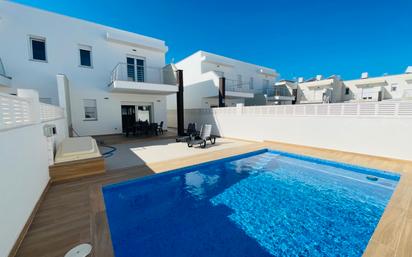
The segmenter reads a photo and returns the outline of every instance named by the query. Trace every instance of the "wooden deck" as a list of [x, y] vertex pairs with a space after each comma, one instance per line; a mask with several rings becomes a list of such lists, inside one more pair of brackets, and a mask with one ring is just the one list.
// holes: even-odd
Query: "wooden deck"
[[265, 143], [256, 143], [241, 147], [223, 150], [176, 160], [113, 171], [107, 173], [60, 184], [53, 184], [50, 188], [41, 204], [32, 224], [18, 251], [16, 256], [35, 257], [60, 257], [71, 248], [79, 243], [90, 242], [93, 246], [92, 256], [99, 257], [114, 257], [113, 253], [101, 189], [102, 185], [118, 182], [132, 178], [144, 176], [186, 166], [239, 154], [267, 147], [290, 152], [299, 153], [326, 159], [355, 164], [402, 173], [402, 178], [365, 252], [365, 256], [412, 256], [412, 192], [412, 162], [389, 159], [328, 150], [267, 142]]

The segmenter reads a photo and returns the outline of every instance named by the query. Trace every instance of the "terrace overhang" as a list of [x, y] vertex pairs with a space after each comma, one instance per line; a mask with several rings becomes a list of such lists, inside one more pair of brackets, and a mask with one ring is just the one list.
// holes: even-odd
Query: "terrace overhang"
[[107, 32], [106, 35], [106, 40], [115, 43], [144, 49], [154, 51], [165, 53], [168, 51], [168, 47], [165, 45], [163, 41], [152, 38], [147, 37], [138, 35], [128, 36], [119, 33]]
[[333, 84], [334, 80], [332, 79], [328, 79], [324, 80], [315, 81], [305, 82], [301, 84], [304, 85], [310, 89], [327, 88], [331, 88]]
[[264, 68], [259, 68], [257, 71], [257, 73], [268, 77], [276, 77], [278, 75], [276, 71], [270, 69]]
[[355, 84], [356, 87], [376, 87], [383, 86], [387, 85], [386, 79], [384, 78], [372, 78], [368, 79], [365, 79], [357, 81]]
[[230, 67], [228, 68], [233, 68], [234, 66], [233, 64], [223, 59], [218, 58], [213, 56], [205, 55], [204, 54], [201, 58], [201, 61], [221, 66]]
[[109, 86], [109, 90], [114, 93], [142, 94], [163, 95], [169, 95], [174, 94], [178, 92], [178, 88], [176, 85], [172, 85], [152, 83], [140, 82], [130, 81], [126, 81], [114, 80]]

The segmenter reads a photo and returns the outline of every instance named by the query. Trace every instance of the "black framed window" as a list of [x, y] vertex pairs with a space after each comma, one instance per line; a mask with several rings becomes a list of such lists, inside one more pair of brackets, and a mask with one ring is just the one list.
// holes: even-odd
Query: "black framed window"
[[80, 66], [87, 67], [92, 67], [92, 49], [90, 46], [84, 45], [79, 45], [79, 54]]
[[31, 52], [31, 59], [33, 60], [44, 61], [48, 60], [46, 58], [46, 43], [45, 39], [35, 38], [31, 37], [30, 40], [32, 54]]
[[345, 88], [345, 95], [349, 95], [350, 93], [350, 89], [349, 88]]
[[91, 51], [82, 49], [78, 50], [80, 51], [80, 65], [83, 66], [91, 67]]

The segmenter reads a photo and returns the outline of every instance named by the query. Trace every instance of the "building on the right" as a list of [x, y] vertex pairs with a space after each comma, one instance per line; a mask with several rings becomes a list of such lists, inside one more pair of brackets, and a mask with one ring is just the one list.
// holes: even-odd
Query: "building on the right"
[[315, 77], [304, 81], [302, 77], [298, 79], [298, 88], [301, 93], [297, 102], [301, 104], [310, 104], [329, 103], [333, 103], [342, 102], [343, 87], [344, 89], [343, 83], [339, 76], [333, 75], [324, 79], [321, 74]]
[[359, 79], [344, 81], [344, 88], [343, 101], [372, 101], [395, 100], [403, 100], [412, 99], [412, 66], [409, 66], [403, 74], [392, 75], [388, 75], [377, 77], [369, 77], [367, 72], [361, 74], [361, 78]]

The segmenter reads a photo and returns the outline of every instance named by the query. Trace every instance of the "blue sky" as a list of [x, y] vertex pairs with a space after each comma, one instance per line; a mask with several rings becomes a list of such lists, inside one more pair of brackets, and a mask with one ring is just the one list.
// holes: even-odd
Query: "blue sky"
[[378, 76], [384, 73], [394, 74], [403, 73], [407, 66], [412, 64], [412, 20], [411, 16], [412, 0], [289, 0], [265, 1], [218, 0], [202, 1], [190, 0], [184, 1], [170, 0], [166, 1], [146, 0], [101, 0], [97, 1], [73, 0], [18, 0], [18, 2], [67, 15], [76, 17], [165, 40], [169, 48], [166, 61], [179, 60], [198, 50], [203, 50], [276, 69], [283, 78], [304, 77], [311, 77], [317, 74], [329, 75], [337, 74], [346, 79], [358, 78], [363, 71], [368, 71], [371, 76]]

